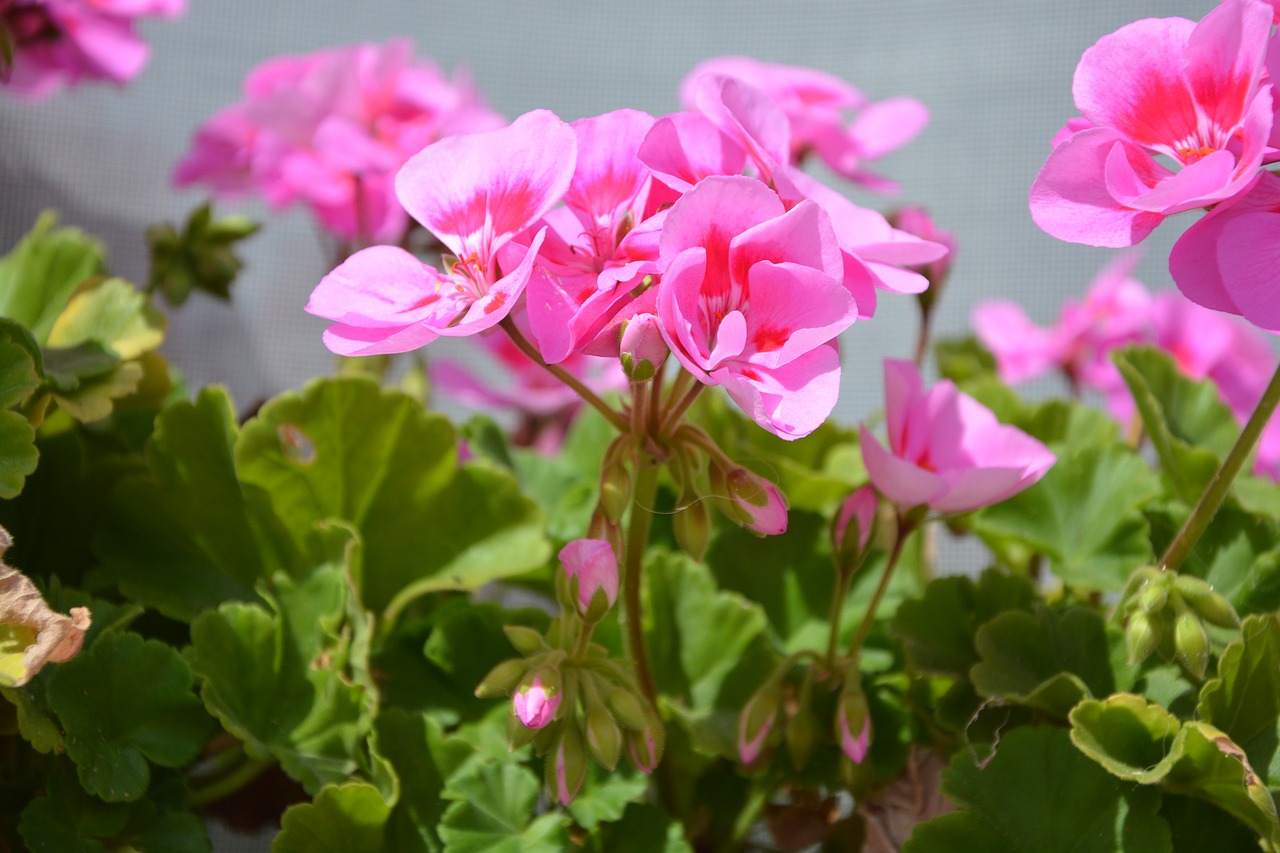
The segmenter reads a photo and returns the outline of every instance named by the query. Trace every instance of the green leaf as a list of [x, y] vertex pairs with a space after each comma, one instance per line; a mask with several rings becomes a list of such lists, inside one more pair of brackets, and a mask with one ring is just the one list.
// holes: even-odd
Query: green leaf
[[147, 793], [147, 797], [132, 803], [106, 803], [84, 792], [73, 773], [59, 770], [50, 777], [43, 795], [31, 801], [22, 814], [18, 828], [30, 853], [117, 853], [122, 850], [143, 853], [207, 853], [211, 849], [203, 821], [186, 809], [184, 783], [176, 774], [160, 774]]
[[1030, 410], [1014, 424], [1052, 448], [1060, 454], [1084, 447], [1106, 447], [1119, 441], [1119, 425], [1108, 413], [1091, 406], [1069, 400], [1049, 400]]
[[449, 853], [551, 853], [567, 849], [569, 844], [562, 814], [551, 813], [535, 820], [533, 816], [540, 786], [536, 777], [523, 766], [509, 763], [477, 763], [451, 778], [443, 796], [453, 801], [444, 814], [439, 831]]
[[685, 839], [682, 825], [658, 807], [642, 804], [633, 804], [628, 806], [621, 820], [601, 828], [600, 850], [610, 853], [693, 853], [693, 849]]
[[338, 786], [330, 785], [323, 788], [313, 802], [290, 806], [282, 816], [282, 830], [272, 843], [272, 853], [381, 853], [388, 848], [384, 844], [385, 825], [391, 811], [375, 787], [365, 783], [354, 782]]
[[913, 668], [923, 674], [950, 676], [959, 679], [968, 679], [970, 669], [980, 658], [973, 639], [977, 630], [998, 614], [1011, 610], [1027, 611], [1035, 598], [1035, 591], [1028, 580], [992, 569], [984, 572], [977, 581], [961, 576], [938, 578], [926, 587], [923, 598], [904, 601], [897, 609], [890, 627], [891, 633], [901, 641]]
[[229, 603], [202, 615], [191, 624], [191, 664], [204, 683], [200, 692], [205, 704], [227, 730], [245, 742], [246, 752], [260, 760], [276, 757], [285, 771], [313, 794], [329, 783], [341, 783], [359, 767], [363, 740], [371, 725], [367, 690], [345, 669], [348, 663], [342, 629], [347, 610], [348, 584], [340, 567], [326, 567], [296, 585], [283, 575], [277, 575], [271, 613], [261, 606]]
[[1280, 618], [1273, 614], [1246, 617], [1241, 629], [1241, 640], [1231, 643], [1222, 654], [1218, 662], [1217, 677], [1207, 682], [1202, 689], [1197, 710], [1199, 718], [1222, 730], [1245, 751], [1251, 765], [1273, 789], [1280, 789], [1280, 637]]
[[220, 299], [229, 300], [231, 286], [244, 264], [235, 252], [235, 244], [255, 233], [259, 226], [245, 216], [233, 215], [213, 219], [211, 205], [205, 203], [191, 212], [180, 234], [173, 225], [163, 224], [150, 227], [146, 233], [151, 259], [148, 290], [159, 290], [174, 306], [183, 304], [193, 288], [202, 290]]
[[474, 753], [468, 745], [457, 739], [447, 739], [436, 721], [423, 714], [412, 714], [393, 708], [383, 710], [376, 719], [376, 750], [391, 762], [399, 782], [399, 795], [386, 824], [385, 847], [398, 853], [440, 853], [444, 848], [438, 834], [440, 822], [448, 804], [441, 796], [447, 779]]
[[76, 764], [79, 777], [86, 790], [110, 802], [137, 800], [145, 793], [151, 777], [148, 761], [166, 767], [181, 767], [196, 758], [213, 728], [194, 692], [192, 668], [170, 646], [126, 632], [105, 634], [74, 659], [58, 666], [47, 681], [47, 699], [65, 729], [67, 753]]
[[537, 507], [520, 495], [511, 474], [483, 463], [456, 464], [456, 435], [445, 417], [426, 413], [419, 402], [399, 392], [383, 390], [366, 378], [348, 377], [313, 381], [300, 394], [285, 394], [270, 401], [243, 429], [236, 447], [236, 466], [241, 482], [262, 488], [301, 551], [315, 552], [315, 525], [332, 518], [348, 522], [360, 533], [364, 546], [361, 576], [357, 580], [361, 602], [371, 610], [396, 612], [418, 595], [445, 589], [469, 590], [496, 579], [522, 574], [543, 565], [550, 553]]
[[1101, 700], [1083, 701], [1070, 715], [1072, 725], [1071, 738], [1080, 750], [1117, 777], [1151, 785], [1164, 779], [1180, 756], [1173, 753], [1172, 745], [1182, 726], [1179, 719], [1162, 707], [1134, 694], [1117, 694]]
[[583, 789], [567, 808], [576, 823], [590, 830], [602, 824], [620, 820], [629, 804], [639, 801], [649, 789], [649, 778], [630, 767], [612, 772], [601, 770], [593, 765]]
[[972, 669], [970, 677], [978, 694], [1021, 704], [1063, 718], [1080, 699], [1091, 696], [1106, 696], [1115, 689], [1109, 657], [1110, 651], [1102, 617], [1090, 609], [1074, 605], [1059, 612], [1038, 604], [1033, 613], [1021, 610], [1003, 612], [978, 629], [974, 642], [981, 659]]
[[109, 278], [90, 288], [80, 290], [70, 301], [51, 329], [45, 346], [52, 348], [70, 348], [88, 342], [101, 344], [122, 360], [134, 359], [158, 347], [164, 338], [165, 318], [146, 297], [121, 278]]
[[15, 320], [30, 330], [37, 342], [45, 343], [55, 322], [81, 283], [102, 270], [102, 247], [76, 228], [55, 228], [57, 216], [49, 210], [40, 216], [33, 228], [9, 253], [0, 259], [0, 316]]
[[585, 408], [574, 420], [559, 451], [552, 457], [531, 449], [511, 448], [510, 456], [522, 490], [541, 507], [547, 519], [549, 534], [559, 540], [567, 540], [580, 537], [586, 528], [598, 498], [599, 470], [606, 447], [616, 435], [614, 428], [593, 408]]
[[1056, 574], [1069, 586], [1088, 591], [1120, 591], [1133, 570], [1154, 560], [1149, 528], [1140, 508], [1162, 491], [1157, 478], [1142, 459], [1126, 448], [1115, 446], [1104, 448], [1087, 447], [1063, 456], [1040, 482], [1009, 500], [984, 510], [973, 521], [974, 530], [987, 541], [1013, 540], [1049, 556]]
[[971, 379], [996, 374], [996, 363], [994, 357], [975, 337], [971, 336], [963, 339], [938, 340], [934, 345], [934, 353], [940, 376], [960, 385]]
[[1157, 813], [1161, 802], [1158, 793], [1119, 781], [1074, 748], [1064, 730], [1044, 727], [1020, 727], [1004, 736], [989, 764], [979, 768], [969, 750], [960, 749], [943, 775], [943, 792], [963, 809], [918, 825], [902, 853], [954, 853], [958, 851], [1006, 851], [1012, 853], [1166, 853], [1171, 850], [1169, 829]]

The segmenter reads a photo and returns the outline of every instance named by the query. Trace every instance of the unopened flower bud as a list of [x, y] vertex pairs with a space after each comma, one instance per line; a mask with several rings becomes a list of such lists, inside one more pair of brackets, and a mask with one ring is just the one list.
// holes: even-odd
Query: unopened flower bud
[[1226, 598], [1205, 581], [1188, 575], [1178, 575], [1174, 581], [1174, 586], [1188, 604], [1210, 623], [1223, 628], [1240, 628], [1240, 619], [1234, 608]]
[[869, 750], [871, 735], [871, 725], [868, 704], [856, 671], [850, 673], [841, 696], [837, 714], [837, 734], [843, 751], [854, 764], [862, 764]]
[[512, 646], [520, 653], [527, 656], [547, 649], [548, 645], [541, 633], [531, 627], [519, 625], [504, 625], [503, 630]]
[[632, 731], [627, 734], [628, 749], [629, 755], [636, 769], [647, 775], [651, 774], [659, 762], [661, 754], [657, 739], [647, 728], [643, 731]]
[[707, 505], [704, 501], [696, 499], [677, 511], [673, 519], [673, 528], [676, 540], [682, 550], [698, 563], [702, 561], [709, 543], [711, 528], [711, 523]]
[[756, 691], [740, 713], [738, 727], [737, 748], [740, 759], [744, 765], [750, 765], [760, 756], [771, 733], [780, 707], [780, 693], [778, 688], [773, 682], [769, 682]]
[[787, 723], [785, 734], [785, 742], [792, 766], [797, 771], [802, 771], [807, 765], [812, 755], [816, 740], [816, 722], [812, 710], [806, 705], [802, 705], [797, 712]]
[[1210, 654], [1209, 641], [1206, 631], [1199, 617], [1193, 610], [1187, 609], [1178, 614], [1174, 630], [1175, 647], [1178, 658], [1188, 672], [1202, 679], [1208, 667]]
[[844, 502], [837, 513], [833, 531], [835, 549], [841, 569], [847, 571], [856, 567], [870, 544], [876, 525], [879, 502], [873, 487], [866, 485], [852, 493]]
[[620, 463], [613, 463], [605, 466], [602, 475], [600, 489], [599, 506], [609, 519], [615, 522], [619, 522], [632, 501], [632, 479], [625, 465]]
[[598, 508], [593, 514], [589, 522], [585, 538], [605, 541], [609, 543], [615, 554], [622, 552], [622, 535], [621, 528], [618, 522], [609, 518], [602, 508]]
[[606, 701], [610, 711], [619, 723], [628, 730], [635, 731], [643, 731], [647, 724], [647, 720], [640, 700], [631, 692], [622, 688], [616, 688], [609, 693]]
[[590, 609], [597, 590], [602, 591], [607, 603], [606, 610], [613, 605], [617, 596], [619, 583], [617, 561], [613, 548], [608, 541], [597, 539], [580, 539], [569, 542], [558, 554], [568, 578], [576, 578], [578, 585], [578, 599], [581, 611], [585, 613]]
[[1138, 607], [1146, 614], [1153, 615], [1163, 610], [1168, 601], [1168, 584], [1166, 578], [1159, 578], [1145, 583], [1138, 592], [1137, 599]]
[[492, 698], [509, 695], [524, 677], [528, 669], [528, 663], [522, 659], [514, 658], [502, 662], [495, 666], [475, 689], [476, 698]]
[[728, 494], [743, 523], [747, 528], [760, 535], [779, 535], [787, 530], [787, 504], [780, 490], [772, 483], [744, 468], [736, 468], [726, 473], [725, 482]]
[[544, 685], [541, 672], [535, 674], [529, 683], [521, 686], [512, 696], [513, 711], [525, 727], [532, 729], [542, 729], [553, 720], [562, 700], [562, 696], [557, 685]]
[[620, 341], [620, 358], [624, 372], [632, 382], [642, 382], [653, 378], [662, 367], [669, 354], [669, 349], [662, 334], [658, 318], [652, 314], [645, 313], [636, 315], [626, 322], [622, 329]]
[[595, 705], [587, 711], [585, 720], [587, 745], [593, 759], [603, 767], [611, 771], [616, 768], [621, 752], [622, 734], [617, 723], [605, 707]]
[[1125, 639], [1129, 662], [1134, 665], [1138, 664], [1147, 659], [1159, 646], [1161, 639], [1160, 624], [1139, 609], [1130, 615], [1125, 628]]
[[576, 725], [571, 723], [564, 726], [554, 750], [546, 763], [546, 783], [556, 800], [563, 806], [567, 806], [579, 793], [585, 780], [587, 769], [587, 761], [582, 736]]

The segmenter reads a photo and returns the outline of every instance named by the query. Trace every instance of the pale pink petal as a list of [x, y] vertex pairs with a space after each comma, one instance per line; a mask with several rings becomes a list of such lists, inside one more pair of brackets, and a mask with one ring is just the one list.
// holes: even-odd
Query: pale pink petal
[[817, 429], [830, 415], [838, 398], [840, 381], [839, 355], [834, 345], [827, 343], [775, 369], [757, 368], [740, 363], [716, 371], [710, 376], [716, 383], [722, 385], [742, 410], [763, 428], [786, 440], [801, 438]]
[[847, 132], [855, 141], [861, 158], [874, 159], [885, 155], [911, 142], [927, 125], [929, 118], [928, 109], [916, 99], [908, 97], [898, 97], [871, 103], [862, 109]]
[[754, 226], [783, 215], [786, 211], [777, 194], [755, 179], [737, 176], [721, 177], [712, 175], [686, 193], [668, 212], [660, 239], [660, 254], [665, 263], [689, 247], [705, 247], [710, 255], [714, 246], [724, 253], [723, 259], [708, 258], [709, 264], [717, 260], [727, 266], [730, 240]]
[[660, 118], [656, 121], [640, 147], [637, 157], [666, 184], [683, 193], [704, 178], [714, 175], [736, 175], [741, 173], [746, 160], [746, 153], [742, 146], [733, 141], [702, 115], [693, 113], [678, 113]]
[[1265, 3], [1252, 0], [1234, 0], [1211, 11], [1198, 23], [1189, 38], [1183, 60], [1185, 79], [1196, 102], [1212, 121], [1222, 128], [1231, 127], [1239, 123], [1264, 67], [1267, 47], [1271, 37], [1273, 9]]
[[518, 266], [512, 269], [496, 282], [492, 283], [485, 294], [471, 303], [462, 317], [454, 319], [447, 325], [438, 325], [434, 328], [441, 335], [458, 337], [471, 335], [493, 327], [503, 320], [515, 307], [531, 276], [534, 261], [546, 232], [545, 228], [538, 231], [531, 242], [530, 247]]
[[1236, 168], [1236, 158], [1231, 152], [1224, 150], [1216, 151], [1168, 176], [1160, 179], [1153, 186], [1146, 184], [1150, 171], [1136, 169], [1124, 146], [1114, 146], [1108, 156], [1105, 166], [1106, 189], [1116, 202], [1136, 211], [1145, 211], [1155, 214], [1168, 215], [1204, 206], [1234, 194], [1231, 184]]
[[1021, 307], [1014, 303], [1001, 300], [993, 300], [981, 304], [973, 310], [971, 321], [978, 337], [995, 358], [999, 375], [1004, 382], [1013, 384], [1037, 377], [1053, 369], [1064, 354], [1056, 339], [1044, 329], [1032, 323]]
[[322, 279], [312, 293], [305, 310], [312, 314], [351, 325], [392, 329], [409, 325], [431, 318], [437, 297], [438, 273], [404, 250], [388, 246], [375, 246], [356, 253]]
[[565, 198], [566, 204], [597, 217], [607, 216], [622, 208], [629, 208], [651, 175], [637, 157], [638, 149], [655, 122], [653, 117], [642, 111], [623, 109], [590, 118], [574, 121], [571, 126], [576, 136], [578, 154], [574, 175]]
[[841, 282], [817, 269], [788, 262], [779, 264], [762, 260], [750, 269], [750, 316], [746, 330], [750, 343], [750, 362], [772, 368], [777, 367], [831, 340], [850, 326], [857, 318], [857, 305]]
[[877, 491], [894, 503], [905, 509], [924, 504], [929, 504], [945, 495], [949, 486], [942, 477], [935, 473], [921, 468], [900, 458], [884, 448], [863, 425], [860, 430], [860, 447], [869, 478]]
[[732, 240], [730, 251], [730, 262], [734, 275], [740, 280], [745, 279], [748, 270], [760, 260], [790, 261], [817, 269], [836, 279], [843, 275], [843, 257], [828, 215], [818, 204], [806, 199], [782, 215], [746, 229]]

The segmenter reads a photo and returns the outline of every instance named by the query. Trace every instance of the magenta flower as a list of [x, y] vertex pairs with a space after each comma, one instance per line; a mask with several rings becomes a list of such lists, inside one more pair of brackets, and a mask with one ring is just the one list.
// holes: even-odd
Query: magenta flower
[[737, 404], [761, 426], [786, 439], [798, 438], [816, 429], [833, 410], [839, 389], [839, 359], [834, 339], [857, 318], [856, 303], [842, 284], [843, 264], [828, 217], [814, 202], [802, 202], [787, 212], [777, 194], [757, 180], [744, 177], [708, 177], [684, 195], [668, 212], [659, 247], [666, 272], [658, 291], [658, 311], [664, 336], [673, 354], [702, 384], [723, 385]]
[[619, 586], [617, 559], [610, 542], [598, 539], [577, 539], [566, 544], [558, 554], [568, 578], [577, 578], [579, 603], [583, 613], [587, 611], [597, 591], [603, 590], [608, 606], [612, 607], [616, 599]]
[[176, 17], [185, 10], [185, 0], [8, 0], [0, 3], [0, 29], [8, 32], [13, 43], [13, 64], [7, 76], [0, 64], [0, 81], [6, 89], [20, 96], [34, 99], [48, 96], [63, 86], [73, 86], [84, 80], [106, 80], [122, 84], [136, 76], [147, 61], [149, 49], [135, 31], [135, 19], [146, 16]]
[[[1060, 239], [1099, 246], [1122, 247], [1140, 242], [1168, 215], [1221, 202], [1247, 191], [1259, 175], [1273, 129], [1272, 89], [1264, 68], [1273, 15], [1273, 8], [1260, 0], [1228, 0], [1197, 23], [1181, 18], [1143, 19], [1102, 38], [1082, 56], [1072, 84], [1076, 105], [1089, 124], [1056, 145], [1030, 190], [1031, 216], [1044, 231]], [[1172, 161], [1178, 168], [1170, 170], [1158, 157]]]
[[921, 505], [943, 514], [965, 512], [1002, 501], [1038, 482], [1057, 459], [1042, 443], [1013, 427], [1000, 424], [990, 410], [959, 390], [949, 381], [941, 381], [926, 393], [917, 368], [907, 360], [886, 360], [884, 369], [889, 450], [885, 449], [863, 425], [860, 435], [861, 448], [870, 479], [877, 491], [905, 511]]
[[698, 108], [698, 79], [708, 74], [734, 78], [761, 90], [785, 115], [789, 128], [789, 145], [786, 162], [799, 166], [810, 153], [816, 154], [833, 172], [873, 190], [886, 191], [898, 189], [896, 183], [865, 170], [864, 164], [898, 149], [916, 137], [928, 122], [928, 110], [915, 99], [903, 97], [872, 103], [859, 90], [839, 78], [816, 69], [757, 61], [746, 57], [729, 56], [706, 60], [694, 68], [681, 83], [681, 99], [687, 109]]
[[1218, 206], [1188, 229], [1174, 245], [1170, 258], [1170, 271], [1181, 292], [1193, 302], [1213, 310], [1241, 316], [1262, 330], [1280, 332], [1280, 299], [1276, 298], [1277, 266], [1280, 256], [1280, 177], [1265, 171], [1247, 194]]
[[409, 160], [396, 176], [396, 193], [404, 207], [456, 256], [444, 272], [425, 265], [403, 249], [380, 245], [358, 252], [323, 279], [313, 292], [306, 311], [334, 321], [323, 334], [326, 346], [342, 356], [402, 352], [420, 347], [439, 336], [466, 336], [493, 327], [509, 314], [527, 284], [546, 229], [537, 231], [519, 263], [500, 268], [497, 254], [507, 243], [547, 213], [566, 192], [574, 167], [576, 143], [572, 129], [548, 111], [534, 111], [521, 116], [507, 128], [486, 133], [451, 137], [431, 145]]
[[535, 675], [530, 683], [517, 688], [512, 698], [513, 711], [523, 725], [531, 729], [540, 729], [549, 724], [554, 718], [562, 700], [561, 694], [553, 688], [549, 689], [542, 684], [540, 675]]
[[400, 38], [383, 45], [363, 44], [273, 59], [255, 68], [245, 81], [245, 99], [219, 112], [197, 131], [192, 147], [175, 169], [174, 180], [179, 185], [203, 183], [221, 196], [257, 192], [276, 208], [299, 202], [308, 206], [323, 228], [356, 244], [400, 240], [410, 220], [395, 195], [394, 174], [416, 151], [447, 136], [501, 128], [503, 120], [483, 103], [464, 76], [451, 81], [430, 62], [412, 59], [412, 44]]

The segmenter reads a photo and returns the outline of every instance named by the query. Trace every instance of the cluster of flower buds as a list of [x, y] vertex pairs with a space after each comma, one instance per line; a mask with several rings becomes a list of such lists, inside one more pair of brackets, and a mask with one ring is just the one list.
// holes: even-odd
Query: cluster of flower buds
[[1199, 679], [1204, 678], [1210, 659], [1210, 642], [1205, 623], [1228, 629], [1239, 629], [1240, 618], [1229, 601], [1204, 580], [1188, 575], [1146, 567], [1133, 574], [1117, 612], [1126, 614], [1125, 638], [1130, 663], [1138, 664], [1158, 650], [1165, 658], [1175, 658], [1188, 673]]
[[656, 710], [645, 700], [628, 667], [610, 658], [604, 646], [591, 642], [591, 631], [613, 606], [618, 592], [617, 557], [608, 541], [583, 539], [569, 542], [559, 554], [565, 571], [558, 576], [557, 591], [563, 614], [552, 622], [545, 635], [526, 626], [505, 626], [506, 636], [521, 656], [498, 663], [475, 691], [482, 698], [511, 694], [513, 712], [508, 722], [508, 741], [513, 750], [532, 743], [537, 754], [546, 757], [546, 784], [554, 799], [567, 806], [578, 794], [586, 778], [588, 758], [608, 770], [615, 770], [625, 747], [638, 770], [649, 774], [660, 760], [666, 738]]

